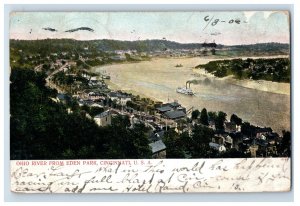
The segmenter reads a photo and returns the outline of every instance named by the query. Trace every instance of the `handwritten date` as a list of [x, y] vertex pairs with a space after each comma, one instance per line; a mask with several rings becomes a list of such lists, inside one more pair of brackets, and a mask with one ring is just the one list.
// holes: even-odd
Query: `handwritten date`
[[241, 19], [239, 18], [232, 18], [228, 20], [220, 19], [221, 18], [216, 18], [213, 16], [211, 17], [208, 15], [204, 17], [204, 20], [206, 23], [205, 27], [202, 29], [205, 30], [209, 25], [213, 27], [221, 23], [231, 24], [235, 24], [238, 25], [242, 23], [248, 23], [245, 21], [241, 21]]

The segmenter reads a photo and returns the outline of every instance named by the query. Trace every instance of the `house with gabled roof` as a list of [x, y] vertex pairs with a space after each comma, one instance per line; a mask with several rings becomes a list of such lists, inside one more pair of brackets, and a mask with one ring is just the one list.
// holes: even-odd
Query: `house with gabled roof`
[[166, 157], [166, 146], [163, 142], [162, 140], [158, 140], [158, 141], [153, 142], [148, 145], [150, 146], [152, 153], [152, 158], [159, 159], [167, 158]]
[[111, 125], [112, 114], [111, 113], [109, 110], [106, 111], [99, 114], [94, 117], [94, 120], [98, 126], [104, 126]]

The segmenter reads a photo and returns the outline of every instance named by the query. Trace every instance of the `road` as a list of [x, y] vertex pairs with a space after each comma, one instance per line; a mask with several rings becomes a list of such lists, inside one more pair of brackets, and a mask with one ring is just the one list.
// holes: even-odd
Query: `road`
[[62, 89], [55, 84], [51, 82], [51, 78], [56, 74], [61, 71], [62, 71], [66, 68], [68, 69], [69, 64], [67, 63], [66, 63], [63, 65], [58, 69], [54, 71], [49, 75], [48, 76], [45, 80], [46, 80], [46, 85], [53, 89], [56, 89], [59, 93], [63, 93]]

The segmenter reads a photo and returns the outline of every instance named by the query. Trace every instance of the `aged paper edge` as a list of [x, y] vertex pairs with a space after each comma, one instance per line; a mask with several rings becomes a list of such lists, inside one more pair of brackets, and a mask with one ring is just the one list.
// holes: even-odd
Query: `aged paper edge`
[[234, 159], [140, 159], [98, 160], [11, 160], [11, 191], [18, 193], [187, 193], [210, 192], [283, 192], [290, 191], [291, 187], [291, 162], [290, 158], [251, 158], [245, 159], [238, 158]]

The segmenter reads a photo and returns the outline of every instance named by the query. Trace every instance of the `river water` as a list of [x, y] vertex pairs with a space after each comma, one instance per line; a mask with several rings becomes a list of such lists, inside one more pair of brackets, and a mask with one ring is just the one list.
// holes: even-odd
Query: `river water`
[[[205, 107], [209, 111], [223, 111], [227, 113], [228, 120], [233, 112], [246, 121], [254, 125], [272, 127], [272, 129], [280, 134], [282, 130], [290, 130], [290, 84], [262, 81], [243, 80], [241, 81], [233, 79], [232, 77], [218, 78], [206, 73], [203, 69], [193, 69], [199, 64], [203, 64], [215, 59], [197, 57], [195, 58], [183, 58], [179, 59], [173, 58], [162, 58], [135, 63], [117, 64], [93, 68], [94, 71], [109, 74], [111, 78], [109, 85], [112, 89], [119, 89], [149, 97], [153, 99], [165, 102], [176, 100], [188, 109], [192, 107], [196, 108], [200, 110]], [[184, 86], [187, 80], [194, 80], [194, 84], [189, 85], [195, 94], [195, 96], [189, 96], [177, 93], [175, 88]], [[182, 64], [182, 67], [174, 67], [178, 64]]]

